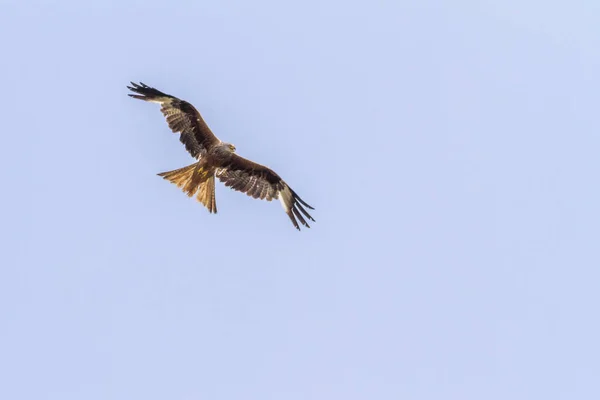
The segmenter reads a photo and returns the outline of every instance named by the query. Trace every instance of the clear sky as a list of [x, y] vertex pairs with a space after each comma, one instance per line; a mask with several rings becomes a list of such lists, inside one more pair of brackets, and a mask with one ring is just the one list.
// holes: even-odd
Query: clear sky
[[[471, 399], [475, 400], [600, 399], [600, 253], [599, 124], [600, 4], [596, 1], [300, 1], [2, 1], [0, 5], [0, 109], [2, 114], [0, 244], [0, 398], [9, 400], [310, 399]], [[239, 154], [274, 168], [315, 209], [313, 228], [296, 232], [278, 203], [259, 202], [218, 184], [216, 216], [155, 174], [187, 165], [193, 161], [166, 124], [157, 105], [130, 99], [125, 85], [138, 80], [194, 103], [217, 136], [236, 145]]]

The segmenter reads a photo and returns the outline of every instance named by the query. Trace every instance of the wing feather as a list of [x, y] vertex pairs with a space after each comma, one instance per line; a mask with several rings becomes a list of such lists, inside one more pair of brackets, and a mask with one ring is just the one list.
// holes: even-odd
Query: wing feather
[[310, 209], [314, 209], [301, 199], [287, 184], [281, 177], [268, 167], [261, 165], [239, 156], [237, 154], [233, 154], [229, 162], [223, 165], [218, 169], [216, 174], [217, 178], [227, 186], [233, 189], [244, 193], [254, 198], [266, 199], [268, 201], [279, 198], [286, 213], [289, 217], [293, 225], [300, 231], [300, 228], [297, 221], [308, 228], [310, 227], [306, 220], [315, 221], [302, 205]]
[[165, 118], [170, 129], [175, 133], [180, 133], [180, 140], [184, 145], [186, 149], [194, 158], [198, 158], [207, 152], [210, 147], [218, 143], [219, 139], [214, 135], [198, 111], [193, 105], [186, 101], [182, 100], [141, 83], [137, 84], [131, 81], [132, 86], [128, 86], [128, 89], [137, 94], [129, 94], [130, 97], [142, 100], [161, 104], [161, 111]]

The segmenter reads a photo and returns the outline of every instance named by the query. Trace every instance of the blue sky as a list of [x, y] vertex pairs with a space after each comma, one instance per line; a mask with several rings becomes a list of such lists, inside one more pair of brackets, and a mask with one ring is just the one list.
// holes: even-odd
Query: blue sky
[[[3, 1], [0, 14], [3, 138], [0, 161], [3, 185], [0, 272], [0, 399], [329, 399], [568, 399], [599, 398], [600, 357], [598, 307], [600, 215], [598, 211], [600, 53], [599, 6], [596, 1], [417, 1], [360, 2], [198, 1], [40, 2]], [[126, 97], [130, 80], [141, 81], [194, 103], [218, 137], [236, 145], [239, 154], [274, 168], [315, 209], [313, 227], [297, 233], [278, 203], [259, 202], [218, 184], [216, 217], [155, 174], [187, 165], [192, 161], [155, 106]]]

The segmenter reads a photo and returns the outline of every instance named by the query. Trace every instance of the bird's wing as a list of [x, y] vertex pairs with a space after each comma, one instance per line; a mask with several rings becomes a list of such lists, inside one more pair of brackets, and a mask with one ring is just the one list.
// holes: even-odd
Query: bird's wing
[[264, 199], [268, 201], [279, 198], [286, 213], [295, 227], [300, 230], [297, 220], [298, 219], [303, 226], [310, 227], [304, 217], [312, 221], [315, 221], [308, 213], [303, 206], [313, 210], [313, 208], [301, 199], [287, 184], [281, 177], [268, 167], [261, 165], [239, 156], [237, 154], [233, 154], [229, 162], [217, 169], [216, 176], [227, 186], [233, 189], [244, 193], [256, 199]]
[[195, 107], [186, 101], [177, 98], [159, 91], [142, 83], [138, 84], [131, 82], [132, 86], [128, 86], [128, 89], [137, 94], [129, 94], [131, 97], [142, 100], [161, 104], [161, 111], [166, 118], [168, 124], [171, 130], [176, 133], [180, 133], [180, 140], [184, 145], [187, 151], [196, 159], [203, 154], [212, 146], [218, 143], [219, 139], [214, 135]]

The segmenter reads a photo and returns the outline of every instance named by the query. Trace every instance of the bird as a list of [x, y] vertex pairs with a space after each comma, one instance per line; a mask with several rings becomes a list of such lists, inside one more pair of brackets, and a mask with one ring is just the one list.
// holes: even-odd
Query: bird
[[215, 178], [219, 179], [224, 185], [254, 198], [268, 201], [279, 199], [284, 210], [295, 228], [300, 231], [299, 221], [304, 227], [311, 228], [306, 220], [315, 221], [306, 209], [315, 210], [301, 198], [276, 172], [269, 168], [238, 155], [233, 144], [223, 142], [215, 136], [198, 111], [191, 103], [160, 91], [141, 82], [137, 83], [131, 82], [131, 86], [126, 87], [135, 94], [128, 94], [131, 98], [161, 104], [160, 110], [164, 116], [169, 127], [175, 133], [179, 133], [179, 139], [196, 162], [182, 168], [157, 174], [174, 184], [190, 197], [195, 195], [196, 199], [206, 207], [210, 213], [217, 213], [215, 193]]

